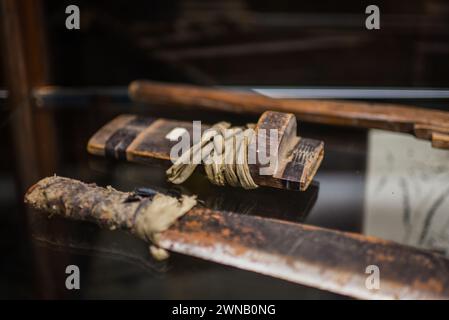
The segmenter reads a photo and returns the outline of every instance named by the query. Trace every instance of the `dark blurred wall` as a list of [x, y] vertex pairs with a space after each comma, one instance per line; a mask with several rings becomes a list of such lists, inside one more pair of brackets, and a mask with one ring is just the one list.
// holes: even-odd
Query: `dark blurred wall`
[[[444, 61], [448, 53], [449, 19], [449, 5], [444, 1], [376, 1], [381, 11], [381, 30], [370, 31], [365, 29], [365, 11], [368, 1], [249, 1], [239, 0], [217, 1], [158, 1], [70, 1], [46, 1], [46, 15], [54, 80], [57, 84], [74, 85], [125, 84], [136, 78], [149, 78], [168, 81], [180, 81], [204, 84], [277, 85], [398, 86], [447, 86], [449, 82], [449, 64]], [[81, 31], [65, 30], [63, 13], [66, 3], [77, 3], [81, 10]]]

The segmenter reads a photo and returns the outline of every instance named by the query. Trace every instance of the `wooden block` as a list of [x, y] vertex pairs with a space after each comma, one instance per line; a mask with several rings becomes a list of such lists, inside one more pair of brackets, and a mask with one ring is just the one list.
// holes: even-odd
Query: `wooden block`
[[[87, 148], [89, 153], [101, 156], [141, 163], [153, 163], [164, 162], [168, 167], [171, 163], [170, 158], [170, 151], [179, 141], [169, 139], [171, 135], [186, 130], [192, 138], [193, 130], [193, 123], [164, 119], [158, 119], [133, 115], [121, 115], [104, 126], [89, 140]], [[296, 136], [296, 118], [291, 114], [267, 111], [260, 118], [255, 129], [257, 134], [269, 144], [268, 134], [270, 129], [278, 129], [278, 149], [276, 150], [279, 155], [277, 167], [273, 173], [269, 175], [260, 174], [261, 164], [250, 165], [250, 172], [257, 185], [292, 190], [304, 190], [308, 187], [321, 163], [324, 153], [324, 142]], [[211, 127], [202, 123], [201, 128], [202, 132]]]

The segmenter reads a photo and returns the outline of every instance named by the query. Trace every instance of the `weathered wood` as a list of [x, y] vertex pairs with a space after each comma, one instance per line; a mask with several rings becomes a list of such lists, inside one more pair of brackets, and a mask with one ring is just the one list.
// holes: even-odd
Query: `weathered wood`
[[192, 107], [236, 113], [259, 114], [267, 110], [293, 113], [299, 120], [326, 124], [381, 129], [402, 132], [412, 134], [421, 139], [431, 140], [433, 147], [442, 148], [449, 148], [449, 113], [437, 110], [425, 109], [402, 105], [342, 101], [320, 100], [300, 100], [274, 99], [255, 94], [237, 92], [186, 85], [176, 85], [145, 81], [133, 81], [129, 87], [129, 94], [133, 100], [154, 105], [158, 104], [191, 108]]
[[13, 112], [10, 123], [16, 161], [16, 170], [19, 180], [19, 187], [24, 191], [27, 186], [39, 176], [53, 173], [56, 166], [56, 135], [52, 116], [48, 111], [35, 109], [34, 101], [31, 96], [34, 86], [44, 85], [48, 79], [46, 46], [42, 13], [42, 0], [2, 0], [0, 4], [1, 16], [0, 23], [3, 42], [6, 44], [2, 47], [3, 51], [0, 57], [3, 61], [5, 69], [5, 78], [8, 90], [8, 104]]
[[[104, 126], [89, 140], [87, 148], [89, 153], [96, 155], [104, 156], [141, 163], [153, 164], [161, 161], [166, 164], [170, 164], [170, 150], [179, 141], [171, 141], [165, 137], [176, 128], [184, 128], [189, 134], [191, 138], [193, 134], [192, 123], [163, 119], [145, 118], [132, 115], [121, 115]], [[261, 164], [252, 164], [248, 167], [254, 180], [258, 185], [291, 190], [306, 190], [320, 165], [324, 154], [324, 142], [316, 140], [296, 137], [296, 121], [293, 115], [284, 113], [272, 112], [264, 112], [256, 126], [256, 134], [269, 133], [270, 128], [278, 130], [278, 163], [277, 170], [269, 175], [260, 173]], [[267, 138], [267, 151], [270, 150], [268, 137], [261, 135], [263, 139]], [[209, 125], [202, 124], [202, 131], [209, 129]]]
[[[449, 261], [441, 255], [370, 237], [299, 224], [223, 211], [215, 211], [195, 206], [168, 229], [160, 234], [158, 244], [169, 250], [181, 253], [294, 282], [358, 298], [423, 299], [449, 299]], [[25, 196], [25, 200], [31, 207], [49, 214], [57, 214], [76, 220], [86, 220], [111, 228], [119, 228], [135, 233], [133, 222], [136, 210], [141, 204], [150, 200], [112, 189], [101, 188], [75, 180], [56, 177], [44, 179], [31, 187]], [[366, 268], [371, 265], [378, 267], [380, 272], [380, 289], [367, 288], [366, 283], [367, 277]], [[48, 181], [54, 179], [59, 183], [57, 188]], [[80, 199], [88, 199], [80, 204]]]
[[166, 230], [180, 217], [196, 205], [196, 196], [183, 196], [177, 198], [157, 193], [145, 194], [120, 192], [109, 186], [105, 188], [98, 187], [94, 184], [86, 184], [80, 181], [56, 176], [52, 176], [41, 180], [27, 191], [25, 198], [25, 202], [34, 208], [46, 211], [51, 214], [58, 214], [71, 219], [92, 221], [112, 229], [124, 229], [129, 231], [144, 240], [156, 242], [160, 233]]
[[1, 25], [2, 37], [4, 41], [2, 56], [5, 69], [5, 78], [8, 88], [8, 101], [13, 111], [13, 115], [10, 123], [15, 155], [15, 164], [18, 177], [19, 187], [23, 190], [40, 176], [39, 159], [37, 155], [37, 143], [35, 135], [35, 121], [31, 100], [29, 94], [31, 91], [31, 86], [25, 58], [26, 53], [19, 10], [19, 2], [14, 0], [1, 0]]

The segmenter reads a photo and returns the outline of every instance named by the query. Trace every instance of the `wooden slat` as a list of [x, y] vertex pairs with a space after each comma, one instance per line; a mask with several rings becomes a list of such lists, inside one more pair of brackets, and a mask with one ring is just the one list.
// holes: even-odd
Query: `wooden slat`
[[[325, 124], [369, 128], [374, 128], [408, 133], [422, 139], [432, 140], [434, 147], [445, 148], [449, 146], [446, 142], [449, 138], [449, 113], [443, 111], [417, 108], [410, 106], [387, 104], [324, 100], [300, 100], [274, 99], [257, 94], [237, 92], [187, 85], [177, 85], [160, 83], [148, 81], [135, 81], [130, 84], [129, 89], [130, 96], [134, 101], [147, 103], [151, 105], [168, 105], [172, 107], [199, 108], [229, 112], [240, 114], [259, 114], [267, 110], [292, 113], [300, 120]], [[439, 133], [432, 139], [433, 132]]]

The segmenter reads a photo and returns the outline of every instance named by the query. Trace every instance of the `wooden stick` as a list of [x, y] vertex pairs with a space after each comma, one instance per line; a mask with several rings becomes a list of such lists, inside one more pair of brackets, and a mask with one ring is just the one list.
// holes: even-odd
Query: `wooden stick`
[[431, 140], [433, 147], [449, 149], [449, 112], [401, 105], [357, 102], [322, 100], [299, 100], [275, 99], [252, 93], [231, 92], [225, 90], [205, 88], [189, 85], [176, 85], [145, 81], [133, 81], [129, 87], [129, 94], [133, 100], [150, 104], [175, 106], [192, 108], [193, 107], [243, 114], [259, 114], [267, 110], [293, 113], [300, 120], [324, 124], [381, 129], [412, 134], [421, 139]]

